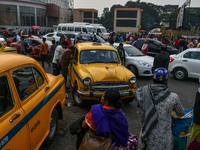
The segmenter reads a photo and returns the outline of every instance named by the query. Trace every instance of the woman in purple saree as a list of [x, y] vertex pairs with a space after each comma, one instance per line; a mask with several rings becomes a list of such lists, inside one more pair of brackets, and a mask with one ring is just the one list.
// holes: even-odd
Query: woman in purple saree
[[122, 145], [126, 147], [128, 139], [129, 138], [128, 127], [128, 122], [125, 115], [120, 108], [121, 108], [122, 104], [121, 100], [120, 99], [120, 95], [118, 91], [113, 89], [108, 89], [108, 91], [107, 89], [102, 97], [101, 102], [102, 104], [93, 105], [90, 112], [88, 112], [82, 124], [82, 128], [87, 128], [88, 126], [93, 130], [95, 131], [98, 136], [108, 137], [111, 136], [112, 138], [113, 145], [118, 146]]

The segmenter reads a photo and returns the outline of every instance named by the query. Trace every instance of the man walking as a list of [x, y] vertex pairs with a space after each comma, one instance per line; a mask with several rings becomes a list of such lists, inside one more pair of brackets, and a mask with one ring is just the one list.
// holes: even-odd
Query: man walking
[[64, 48], [65, 50], [68, 46], [68, 44], [65, 40], [63, 43], [62, 41], [62, 45], [58, 45], [55, 50], [53, 61], [52, 60], [53, 66], [53, 75], [57, 76], [58, 75], [60, 74], [61, 66], [61, 62], [64, 52]]
[[73, 45], [68, 48], [70, 49], [67, 49], [64, 53], [62, 57], [61, 64], [61, 72], [63, 76], [65, 78], [65, 82], [67, 85], [67, 80], [68, 68], [70, 60], [72, 59], [71, 56], [74, 52], [75, 51], [75, 47]]
[[148, 53], [148, 42], [149, 41], [145, 40], [143, 45], [141, 49], [144, 55], [147, 55]]
[[154, 59], [153, 70], [153, 71], [158, 68], [162, 67], [168, 69], [170, 58], [168, 53], [167, 52], [167, 46], [165, 45], [164, 44], [161, 48], [161, 53], [156, 55]]
[[46, 38], [43, 38], [43, 43], [41, 45], [40, 54], [42, 63], [42, 67], [45, 68], [44, 63], [45, 60], [47, 62], [49, 67], [51, 66], [51, 62], [50, 64], [48, 60], [47, 59], [47, 58], [48, 44], [44, 42], [46, 42]]
[[179, 97], [176, 93], [170, 92], [167, 86], [167, 82], [169, 77], [169, 73], [167, 69], [163, 68], [159, 68], [154, 71], [154, 75], [153, 78], [154, 84], [152, 84], [138, 88], [135, 93], [135, 98], [138, 103], [139, 107], [142, 109], [143, 113], [142, 130], [141, 128], [139, 139], [138, 150], [143, 150], [144, 148], [147, 150], [172, 150], [173, 148], [173, 138], [171, 126], [172, 126], [171, 114], [173, 110], [177, 113], [175, 114], [180, 117], [184, 115], [184, 110], [182, 107]]
[[70, 36], [68, 36], [66, 42], [67, 40], [68, 46], [67, 48], [69, 49], [69, 48], [72, 44], [72, 42]]
[[124, 65], [125, 65], [126, 62], [125, 51], [123, 47], [123, 45], [121, 42], [118, 47], [118, 52], [123, 66]]
[[27, 44], [24, 39], [24, 36], [21, 36], [21, 49], [20, 54], [21, 54], [25, 55], [26, 53], [26, 46]]
[[50, 51], [51, 57], [51, 59], [52, 61], [54, 56], [55, 50], [57, 46], [54, 39], [53, 41], [52, 39], [52, 43]]

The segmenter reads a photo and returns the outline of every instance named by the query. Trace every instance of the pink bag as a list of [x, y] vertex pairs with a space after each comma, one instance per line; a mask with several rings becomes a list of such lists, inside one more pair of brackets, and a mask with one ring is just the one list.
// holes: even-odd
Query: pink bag
[[191, 142], [188, 147], [187, 150], [200, 150], [200, 142], [198, 141], [196, 141], [196, 140], [200, 134], [199, 132], [198, 136], [194, 139], [195, 140]]

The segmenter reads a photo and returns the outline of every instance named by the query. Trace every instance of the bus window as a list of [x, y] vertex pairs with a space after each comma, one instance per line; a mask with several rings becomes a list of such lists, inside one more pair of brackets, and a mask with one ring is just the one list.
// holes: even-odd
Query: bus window
[[66, 27], [62, 27], [62, 31], [67, 31], [67, 28]]
[[59, 31], [61, 31], [61, 27], [59, 25], [58, 30]]
[[83, 28], [83, 32], [87, 33], [87, 29], [85, 28]]
[[97, 31], [97, 33], [101, 33], [101, 29], [98, 28]]
[[81, 28], [76, 27], [75, 30], [75, 32], [81, 32]]
[[74, 27], [68, 27], [68, 31], [74, 31]]

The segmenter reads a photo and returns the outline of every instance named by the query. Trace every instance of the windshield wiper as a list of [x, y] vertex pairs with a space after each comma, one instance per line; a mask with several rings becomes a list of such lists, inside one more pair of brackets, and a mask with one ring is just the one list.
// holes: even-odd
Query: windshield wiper
[[116, 61], [108, 61], [110, 62], [105, 62], [108, 63], [120, 63]]
[[93, 61], [95, 62], [90, 62], [86, 64], [95, 63], [106, 63], [102, 61]]

